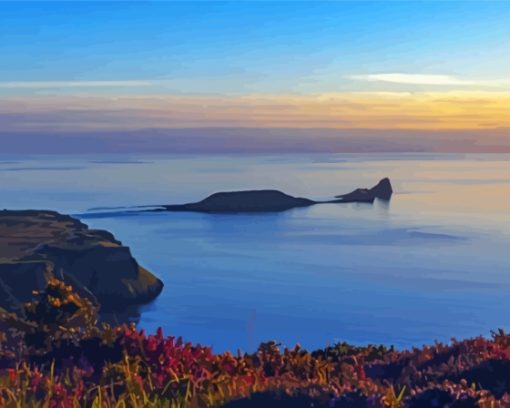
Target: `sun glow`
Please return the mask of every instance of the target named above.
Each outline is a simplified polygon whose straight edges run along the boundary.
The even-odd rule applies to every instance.
[[[94,128],[126,129],[148,127],[174,128],[179,127],[242,127],[301,128],[424,129],[485,129],[510,128],[510,92],[449,92],[364,92],[313,94],[255,94],[236,96],[160,95],[115,96],[97,95],[68,96],[10,96],[0,101],[0,112],[5,115],[3,127],[11,130],[31,128],[39,126],[49,127]],[[15,116],[23,107],[23,122]],[[44,115],[44,123],[40,122]]]

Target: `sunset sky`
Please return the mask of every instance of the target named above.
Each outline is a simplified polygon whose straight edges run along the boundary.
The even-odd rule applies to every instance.
[[[510,2],[281,2],[205,2],[178,2],[0,3],[0,139],[6,152],[115,151],[284,151],[510,151]]]

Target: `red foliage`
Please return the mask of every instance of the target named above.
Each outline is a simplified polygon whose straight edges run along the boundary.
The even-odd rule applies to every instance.
[[[94,317],[79,311],[60,313],[59,308],[70,303],[64,298],[57,302],[53,300],[70,291],[57,285],[58,293],[54,292],[49,303],[47,294],[42,293],[37,307],[32,305],[32,321],[40,321],[36,309],[45,315],[43,325],[26,324],[32,334],[42,330],[45,341],[37,346],[26,344],[26,337],[19,336],[15,347],[3,340],[0,346],[0,406],[42,406],[66,408],[97,406],[145,406],[236,407],[269,406],[282,407],[428,407],[432,406],[465,407],[510,407],[510,336],[502,331],[495,332],[490,340],[481,337],[409,350],[399,351],[381,346],[358,347],[343,343],[310,353],[299,346],[283,349],[275,342],[262,343],[256,352],[248,354],[214,353],[211,348],[192,344],[171,336],[165,337],[160,328],[154,336],[130,326],[76,329],[76,312],[88,325]],[[73,330],[60,326],[60,322],[73,322]],[[80,305],[81,299],[72,295],[72,304]],[[23,321],[15,327],[25,327]]]

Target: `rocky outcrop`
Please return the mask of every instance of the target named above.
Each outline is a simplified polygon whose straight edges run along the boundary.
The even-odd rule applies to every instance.
[[[293,208],[310,206],[315,204],[338,203],[350,203],[354,202],[371,203],[377,198],[387,200],[392,196],[392,189],[391,184],[388,178],[384,178],[375,186],[369,189],[364,188],[355,190],[348,194],[337,196],[335,200],[323,201],[316,201],[300,197],[294,197],[277,190],[254,190],[225,192],[221,192],[213,194],[201,201],[193,203],[174,205],[165,205],[160,208],[154,209],[149,211],[186,211],[212,213],[235,213],[258,212],[276,212],[288,210]]]
[[[379,183],[370,189],[364,188],[357,189],[348,194],[336,196],[340,200],[335,202],[373,202],[376,198],[384,200],[388,200],[391,198],[393,191],[390,180],[387,178],[383,178]]]
[[[274,212],[287,210],[292,208],[309,206],[315,204],[315,202],[306,198],[294,197],[277,190],[249,190],[247,191],[221,192],[212,195],[199,202],[180,205],[170,205],[164,206],[164,210],[169,211],[190,211],[214,213],[256,212]]]
[[[0,211],[0,307],[14,311],[20,311],[23,303],[31,300],[32,290],[40,290],[44,288],[48,279],[54,277],[61,279],[72,285],[78,293],[85,296],[101,306],[103,311],[120,310],[128,306],[145,303],[155,298],[163,288],[162,282],[138,264],[131,254],[129,248],[124,246],[107,231],[89,229],[85,224],[71,217],[50,211],[5,211]]]
[[[377,198],[385,200],[389,200],[392,196],[393,192],[392,186],[390,181],[389,178],[382,178],[376,186],[372,187],[370,190],[374,195]]]

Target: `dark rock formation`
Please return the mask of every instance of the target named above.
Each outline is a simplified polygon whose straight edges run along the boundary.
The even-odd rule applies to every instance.
[[[350,193],[343,195],[335,196],[341,200],[337,202],[373,202],[377,198],[384,200],[388,200],[391,198],[393,191],[389,178],[384,178],[375,186],[369,189],[365,188],[360,188],[355,190]]]
[[[226,192],[215,193],[199,202],[180,205],[172,205],[164,206],[164,210],[169,211],[190,211],[214,213],[258,212],[275,212],[287,210],[292,208],[309,206],[317,203],[309,199],[291,196],[276,190],[250,190],[246,191]]]
[[[305,198],[298,197],[294,197],[277,190],[255,190],[224,192],[214,193],[200,202],[177,205],[165,205],[152,211],[187,211],[213,213],[232,213],[255,212],[276,212],[288,210],[293,208],[310,206],[315,204],[360,202],[367,203],[371,203],[377,198],[388,200],[391,196],[392,192],[391,184],[388,178],[381,180],[378,184],[370,189],[358,189],[346,195],[336,196],[337,200],[323,201],[316,201]]]
[[[378,184],[370,189],[375,196],[377,198],[385,200],[389,200],[392,196],[393,192],[392,186],[390,181],[389,178],[384,178],[380,180]]]
[[[49,278],[55,277],[71,284],[78,293],[87,297],[100,306],[102,310],[121,310],[128,306],[145,303],[155,298],[163,288],[162,282],[138,264],[131,255],[130,250],[119,242],[109,232],[89,229],[86,225],[71,217],[50,211],[5,211],[0,211],[0,307],[13,311],[20,311],[23,303],[31,300],[32,290],[43,290]]]

